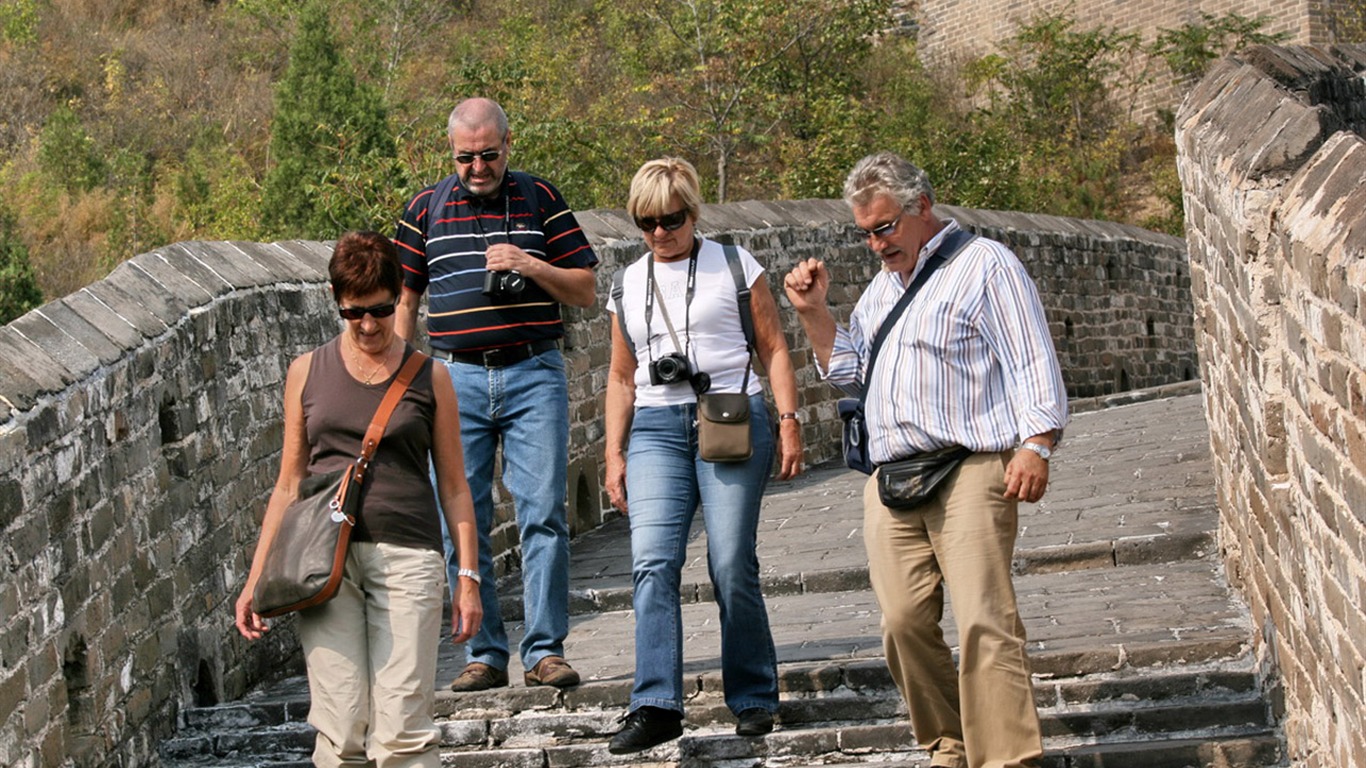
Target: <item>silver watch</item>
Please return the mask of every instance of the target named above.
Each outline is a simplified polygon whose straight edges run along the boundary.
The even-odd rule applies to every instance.
[[[481,578],[479,572],[474,570],[463,568],[459,568],[457,572],[457,577],[465,577],[469,578],[477,584],[481,583]]]
[[[1048,461],[1051,457],[1053,451],[1048,447],[1038,443],[1025,441],[1021,445],[1022,448],[1032,451],[1039,455],[1044,461]]]

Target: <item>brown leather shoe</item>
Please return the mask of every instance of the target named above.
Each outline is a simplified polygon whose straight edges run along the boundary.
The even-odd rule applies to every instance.
[[[470,662],[464,669],[453,681],[450,685],[451,690],[457,692],[468,692],[508,686],[509,682],[507,671],[498,669],[486,664],[478,662]]]
[[[545,685],[561,688],[575,686],[580,683],[580,675],[560,656],[547,656],[537,663],[533,669],[524,673],[524,682],[526,686]]]

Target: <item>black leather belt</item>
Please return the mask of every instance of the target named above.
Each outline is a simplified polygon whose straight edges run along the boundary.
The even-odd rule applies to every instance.
[[[473,352],[468,352],[433,349],[431,354],[440,359],[474,365],[480,365],[487,368],[501,368],[521,362],[533,356],[558,348],[558,341],[554,339],[542,339],[523,344],[496,348]]]

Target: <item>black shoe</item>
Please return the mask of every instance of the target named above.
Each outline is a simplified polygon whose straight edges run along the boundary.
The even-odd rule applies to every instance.
[[[743,710],[738,716],[738,720],[735,733],[741,736],[758,736],[770,733],[774,726],[773,714],[765,709],[755,707]]]
[[[624,718],[625,725],[611,740],[608,751],[613,754],[629,754],[645,750],[681,736],[683,731],[680,713],[662,708],[643,706],[631,712]]]

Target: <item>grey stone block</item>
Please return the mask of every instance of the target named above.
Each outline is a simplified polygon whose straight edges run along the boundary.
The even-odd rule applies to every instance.
[[[109,339],[120,351],[120,356],[144,343],[145,336],[126,320],[87,290],[83,290],[69,295],[56,303],[64,305],[72,312]]]
[[[171,292],[131,262],[125,262],[114,269],[102,283],[109,288],[116,289],[126,295],[132,304],[145,310],[168,328],[180,324],[186,316],[191,305]],[[129,318],[136,325],[140,325],[135,319]],[[120,307],[114,308],[122,314]],[[98,293],[103,298],[104,291]]]
[[[225,242],[208,242],[192,241],[179,244],[188,251],[194,253],[196,258],[237,289],[248,289],[270,285],[279,281],[278,277],[270,273],[266,268],[249,257],[239,249]]]
[[[117,342],[88,320],[65,299],[44,306],[38,312],[64,334],[92,354],[101,366],[108,366],[122,358],[126,350],[125,346]],[[116,332],[120,328],[131,330],[129,326],[113,317],[118,322],[113,323]]]
[[[177,296],[189,306],[196,307],[209,303],[215,296],[213,282],[207,288],[194,278],[198,276],[201,280],[212,275],[201,269],[199,275],[186,274],[185,265],[193,265],[194,261],[185,254],[183,245],[177,244],[152,253],[142,254],[127,262],[144,272],[170,293]]]
[[[16,385],[15,394],[22,398],[61,391],[75,380],[70,369],[52,358],[49,354],[24,337],[14,328],[8,325],[0,329],[0,374],[9,379]],[[23,385],[31,381],[35,389],[26,390]]]
[[[320,243],[306,243],[299,241],[276,242],[267,244],[236,241],[232,241],[226,244],[239,251],[247,258],[261,266],[264,270],[282,280],[293,279],[302,282],[327,282],[327,265],[330,258],[330,248]]]

